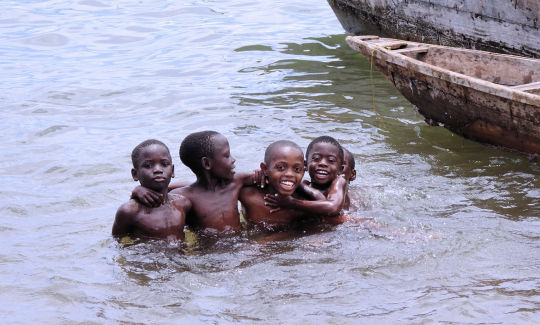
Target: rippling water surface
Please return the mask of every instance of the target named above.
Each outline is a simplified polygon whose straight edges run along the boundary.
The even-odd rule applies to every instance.
[[[540,164],[524,156],[471,142],[442,129],[427,126],[411,105],[376,71],[371,74],[369,62],[345,46],[343,30],[325,1],[250,1],[242,0],[220,1],[51,1],[3,1],[0,16],[0,112],[4,157],[0,162],[0,238],[0,316],[5,323],[257,323],[420,323],[443,322],[472,323],[532,323],[540,315]],[[115,211],[128,197],[134,182],[130,180],[130,152],[137,143],[148,138],[162,139],[175,153],[183,136],[204,129],[215,129],[228,137],[239,171],[257,168],[267,144],[277,139],[292,139],[304,148],[316,135],[333,135],[355,154],[358,176],[350,189],[353,200],[360,207],[356,215],[394,230],[386,231],[361,223],[296,234],[280,240],[263,242],[246,233],[184,249],[159,242],[122,247],[109,236]],[[174,154],[177,178],[194,179]]]

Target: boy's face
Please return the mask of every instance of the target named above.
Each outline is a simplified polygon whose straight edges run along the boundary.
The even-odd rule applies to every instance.
[[[174,167],[172,163],[170,154],[164,146],[157,144],[152,144],[152,145],[142,148],[136,167],[132,169],[132,176],[135,181],[139,181],[142,186],[158,191],[160,191],[167,188],[172,177],[174,177]]]
[[[268,167],[265,163],[261,163],[261,169],[268,178],[269,185],[274,188],[275,191],[282,195],[292,195],[302,180],[305,171],[304,162],[304,156],[301,151],[294,147],[288,146],[274,148]]]
[[[211,159],[212,163],[212,171],[213,175],[219,178],[230,180],[234,178],[235,159],[231,156],[229,144],[226,138],[223,135],[219,134],[212,137],[211,141],[214,148],[214,154]]]
[[[339,156],[339,149],[333,144],[324,142],[320,142],[313,145],[308,155],[308,160],[307,162],[309,175],[312,183],[322,185],[330,183],[342,172],[342,162]]]
[[[303,155],[302,151],[297,148],[290,146],[275,147],[272,152],[270,162],[268,166],[264,163],[261,163],[261,168],[267,177],[268,177],[269,185],[278,193],[285,196],[292,195],[301,182],[305,171]]]
[[[351,182],[355,180],[356,178],[356,171],[355,169],[351,169],[351,167],[349,163],[351,157],[350,156],[350,152],[349,154],[346,150],[344,153],[344,156],[343,169],[342,173],[344,174],[345,178],[348,182]]]

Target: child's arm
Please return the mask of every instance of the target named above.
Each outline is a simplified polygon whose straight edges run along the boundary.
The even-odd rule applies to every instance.
[[[326,200],[326,198],[322,192],[316,189],[311,187],[307,184],[306,183],[302,183],[298,186],[297,190],[300,194],[301,193],[309,199],[312,200]]]
[[[171,181],[171,182],[168,187],[168,190],[169,192],[175,189],[187,186],[191,184],[193,182],[181,180],[174,180],[176,181]]]
[[[237,174],[237,177],[244,186],[248,186],[255,185],[258,187],[263,188],[267,182],[266,178],[264,174],[260,169],[256,169],[251,173],[241,173]]]
[[[271,208],[271,212],[279,211],[280,208],[286,208],[304,211],[312,214],[326,216],[331,216],[338,215],[342,209],[347,189],[347,181],[341,176],[335,179],[330,186],[330,189],[327,197],[322,200],[310,201],[297,199],[291,196],[284,197],[277,195],[274,196],[266,194],[265,199],[266,204]]]
[[[130,234],[132,227],[133,217],[136,215],[138,207],[137,208],[137,203],[131,200],[131,201],[124,204],[118,209],[115,218],[112,229],[112,235],[115,237],[123,237]]]
[[[159,207],[163,202],[164,198],[162,194],[147,188],[140,185],[133,189],[131,194],[131,198],[139,202],[143,205],[149,207]]]

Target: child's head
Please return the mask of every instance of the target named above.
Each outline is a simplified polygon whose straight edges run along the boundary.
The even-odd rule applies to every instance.
[[[329,185],[338,175],[342,173],[344,153],[342,148],[338,141],[332,137],[328,136],[322,136],[313,140],[308,146],[306,153],[306,162],[311,180],[312,184],[317,185]]]
[[[343,147],[344,154],[343,169],[343,173],[347,181],[350,182],[354,181],[356,178],[355,161],[354,157],[350,151],[344,148]]]
[[[174,168],[169,150],[163,142],[154,139],[150,139],[142,142],[133,149],[131,157],[133,165],[131,173],[134,180],[139,181],[142,186],[158,191],[161,191],[167,188],[172,177],[174,177]]]
[[[218,132],[212,131],[203,131],[190,134],[182,141],[179,151],[181,161],[194,172],[198,176],[202,174],[205,169],[217,178],[232,179],[234,175],[234,165],[235,159],[231,156],[229,144],[226,138]]]
[[[292,195],[301,182],[305,171],[303,153],[300,147],[294,142],[286,140],[281,140],[273,143],[268,146],[265,152],[264,161],[260,166],[266,177],[268,178],[269,184],[275,191],[282,195]]]

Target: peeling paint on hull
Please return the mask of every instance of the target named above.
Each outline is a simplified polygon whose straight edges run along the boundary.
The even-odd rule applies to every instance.
[[[450,46],[456,46],[540,58],[540,0],[354,0],[327,0],[343,27],[347,32],[355,34],[371,34],[413,41]]]

